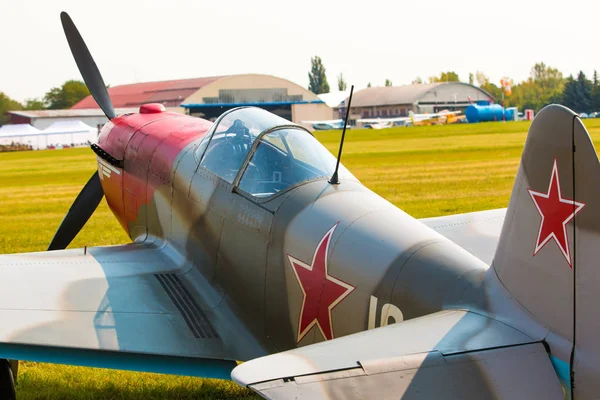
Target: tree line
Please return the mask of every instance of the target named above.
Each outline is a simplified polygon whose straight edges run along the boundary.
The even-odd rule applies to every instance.
[[[505,77],[504,80],[510,83],[511,94],[504,97],[506,107],[514,106],[520,109],[532,109],[538,111],[549,104],[556,103],[564,105],[578,113],[600,112],[600,84],[596,70],[592,80],[588,79],[583,71],[579,71],[576,77],[571,76],[566,77],[557,69],[540,62],[535,64],[530,71],[530,76],[524,81],[514,84],[512,79]],[[487,91],[499,102],[502,97],[503,89],[493,83],[479,71],[476,75],[477,82],[481,88]]]
[[[27,110],[62,109],[68,109],[90,94],[88,89],[84,82],[76,80],[68,80],[62,86],[52,88],[41,98],[26,99],[24,104],[12,99],[4,93],[0,92],[0,126],[8,122],[8,116],[6,115],[8,111]]]
[[[600,83],[598,75],[595,70],[592,79],[588,79],[581,70],[576,77],[570,76],[566,77],[557,69],[540,62],[535,64],[530,71],[530,76],[524,81],[516,83],[509,77],[504,77],[503,81],[509,84],[504,86],[495,84],[481,71],[469,74],[468,83],[479,87],[493,96],[500,103],[504,94],[504,106],[509,107],[517,107],[522,110],[527,109],[539,110],[548,104],[557,103],[565,105],[578,113],[600,112]],[[309,90],[316,94],[328,93],[330,89],[327,81],[326,70],[320,57],[316,56],[311,59],[311,70],[309,74]],[[458,74],[453,71],[446,71],[425,80],[420,77],[415,78],[411,83],[417,84],[460,81]],[[346,90],[347,84],[341,73],[338,77],[338,90]],[[385,79],[385,86],[392,86],[391,80]],[[366,87],[371,87],[370,81]]]
[[[510,83],[511,94],[504,97],[505,107],[515,106],[521,109],[533,109],[537,112],[546,105],[553,103],[562,104],[579,113],[600,112],[600,82],[596,70],[590,80],[581,70],[576,77],[570,76],[565,78],[560,71],[541,62],[535,64],[531,69],[529,78],[522,82],[515,84],[512,79],[504,76],[503,80]],[[59,87],[52,88],[41,98],[27,99],[23,104],[0,92],[0,126],[8,121],[7,112],[17,110],[68,109],[90,94],[84,82],[76,80],[69,80]],[[308,74],[309,80],[309,90],[316,94],[327,93],[331,90],[327,81],[326,70],[320,57],[316,56],[311,59],[311,69]],[[502,98],[503,90],[507,95],[506,89],[490,81],[488,77],[481,71],[469,74],[468,84],[476,85],[491,94],[499,103]],[[460,81],[458,74],[453,71],[447,71],[428,78],[428,83]],[[341,72],[337,79],[337,89],[342,91],[347,89],[347,84]],[[411,82],[416,85],[426,83],[422,78],[418,77]],[[392,86],[391,79],[385,79],[384,86]],[[371,87],[371,82],[366,86]]]

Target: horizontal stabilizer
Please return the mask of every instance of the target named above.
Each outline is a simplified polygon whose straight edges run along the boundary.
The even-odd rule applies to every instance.
[[[465,249],[486,263],[491,264],[496,251],[504,219],[506,213],[506,209],[497,209],[492,210],[428,218],[418,220]]]
[[[543,345],[539,343],[532,343],[531,339],[522,333],[501,323],[478,314],[459,310],[441,312],[376,329],[253,360],[237,367],[232,373],[232,378],[237,382],[252,389],[268,399],[315,399],[392,398],[429,399],[433,398],[460,399],[504,398],[508,399],[527,398],[563,399],[562,389]]]

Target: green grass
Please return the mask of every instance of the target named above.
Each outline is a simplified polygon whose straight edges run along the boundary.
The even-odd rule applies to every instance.
[[[22,362],[19,371],[17,390],[17,396],[19,400],[26,399],[137,399],[141,400],[154,399],[224,399],[259,398],[258,396],[230,381],[164,375],[68,366],[27,362]]]
[[[505,207],[508,202],[526,136],[530,123],[524,122],[492,123],[369,130],[348,131],[342,159],[344,164],[367,186],[396,205],[417,218]],[[339,144],[340,131],[317,133],[318,138],[336,155]],[[600,141],[600,119],[584,120],[594,142]]]
[[[528,122],[440,126],[348,131],[342,162],[367,186],[417,218],[503,207],[507,205],[529,124]],[[55,231],[75,197],[96,168],[95,158],[90,149],[70,149],[66,150],[11,153],[0,153],[0,253],[9,253],[45,250]],[[240,388],[232,382],[131,372],[24,362],[20,366],[18,392],[19,399],[193,399],[228,399],[253,397],[249,391]],[[127,237],[104,201],[70,247],[126,243]],[[340,136],[340,131],[318,132],[317,138],[336,155]],[[600,119],[584,121],[596,143],[600,140]]]

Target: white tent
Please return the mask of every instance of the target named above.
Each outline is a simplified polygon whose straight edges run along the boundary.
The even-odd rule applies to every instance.
[[[71,120],[69,121],[57,121],[45,129],[40,132],[40,147],[45,148],[49,146],[57,147],[68,146],[85,146],[97,141],[98,130],[78,120]]]
[[[0,145],[9,145],[12,143],[19,143],[31,146],[34,150],[43,149],[50,147],[81,146],[86,146],[97,141],[98,130],[78,120],[70,121],[57,121],[47,128],[41,131],[28,124],[23,124],[5,125],[0,128]]]
[[[0,127],[0,136],[20,136],[24,134],[38,133],[41,131],[34,127],[29,124],[7,124],[9,125],[4,125]]]
[[[15,143],[29,144],[33,146],[31,142],[33,137],[32,135],[37,135],[42,131],[28,124],[8,124],[0,127],[0,145],[9,145]]]

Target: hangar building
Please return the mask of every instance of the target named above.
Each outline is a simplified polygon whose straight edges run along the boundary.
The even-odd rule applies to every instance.
[[[136,108],[145,103],[161,103],[170,111],[186,113],[191,115],[214,120],[225,111],[234,107],[252,105],[261,107],[292,121],[332,119],[334,111],[316,95],[304,88],[288,80],[269,75],[253,74],[237,75],[139,83],[110,87],[108,91],[115,108]],[[71,110],[97,108],[96,102],[89,96],[73,106]]]
[[[403,117],[408,115],[411,110],[415,113],[432,113],[447,109],[463,111],[469,104],[481,101],[494,101],[493,97],[487,92],[476,86],[460,82],[441,82],[439,83],[403,85],[404,86],[378,87],[373,87],[362,89],[353,95],[351,107],[351,117],[356,118],[378,118]]]

